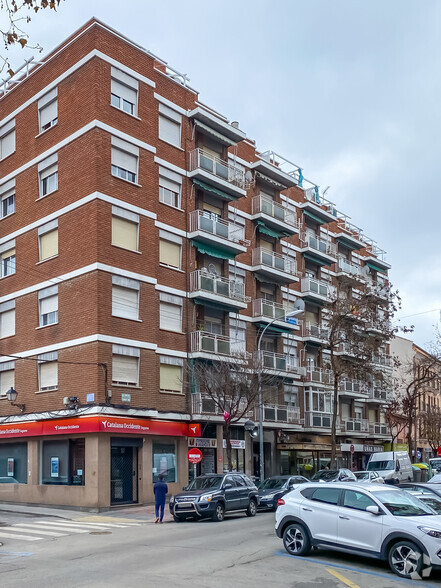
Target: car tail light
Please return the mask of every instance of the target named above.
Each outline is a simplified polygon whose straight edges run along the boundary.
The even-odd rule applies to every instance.
[[[277,504],[279,506],[285,505],[285,500],[284,502],[283,498],[279,498]]]

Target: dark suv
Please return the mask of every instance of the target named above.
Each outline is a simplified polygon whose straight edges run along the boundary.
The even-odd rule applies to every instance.
[[[183,492],[171,497],[169,507],[175,521],[182,521],[190,517],[194,519],[205,518],[211,518],[215,521],[223,521],[226,512],[244,510],[248,516],[255,516],[259,501],[257,488],[254,484],[246,475],[238,473],[226,473],[224,474],[207,474],[195,478]]]

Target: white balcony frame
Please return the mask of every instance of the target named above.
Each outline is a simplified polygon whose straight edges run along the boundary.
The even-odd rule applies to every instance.
[[[204,180],[213,184],[221,190],[235,196],[246,196],[245,183],[245,171],[228,161],[223,160],[200,148],[197,148],[190,152],[189,170],[188,175],[190,178],[195,177],[200,177]]]
[[[254,220],[260,217],[274,227],[288,230],[293,233],[299,231],[300,225],[295,211],[290,209],[283,205],[260,194],[252,198],[252,219]]]
[[[260,247],[252,250],[252,270],[260,273],[264,273],[271,276],[276,280],[286,283],[290,283],[299,280],[296,269],[296,264],[294,260],[284,255],[279,254]]]
[[[209,272],[206,270],[202,269],[194,271],[190,275],[190,298],[201,297],[209,299],[215,302],[227,303],[239,308],[244,309],[251,300],[251,297],[245,295],[245,286],[242,282],[216,275]]]

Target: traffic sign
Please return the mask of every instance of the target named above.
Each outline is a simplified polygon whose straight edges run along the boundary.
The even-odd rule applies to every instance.
[[[193,448],[188,451],[188,461],[193,464],[196,464],[202,461],[203,456],[202,452],[198,449],[197,448]]]

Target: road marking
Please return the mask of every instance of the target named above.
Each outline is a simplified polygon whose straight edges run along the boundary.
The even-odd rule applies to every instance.
[[[330,568],[326,568],[326,571],[338,579],[350,588],[360,588],[360,586],[356,584],[335,570],[334,570]]]
[[[31,523],[18,523],[9,528],[8,531],[10,530],[14,531],[15,529],[21,532],[26,531],[33,533],[37,533],[43,535],[58,537],[64,536],[67,534],[53,531],[40,530],[38,525]],[[38,531],[34,528],[37,527]]]
[[[87,528],[92,528],[90,529],[113,527],[122,528],[126,528],[129,526],[125,524],[107,523],[93,523],[91,522],[83,523],[76,521],[70,521],[67,523],[62,523],[60,524],[65,524],[82,527]],[[58,525],[61,522],[57,522]],[[43,523],[46,524],[46,522]]]
[[[86,533],[90,532],[91,529],[84,529],[65,525],[59,524],[53,525],[53,523],[44,523],[50,525],[49,528],[53,527],[54,531],[56,530],[69,532],[72,533]],[[38,528],[46,528],[41,524],[37,523],[31,523]]]
[[[26,535],[20,535],[11,533],[1,532],[0,533],[0,537],[2,538],[15,539],[27,541],[34,541],[41,540],[44,538],[40,537],[33,537]]]

